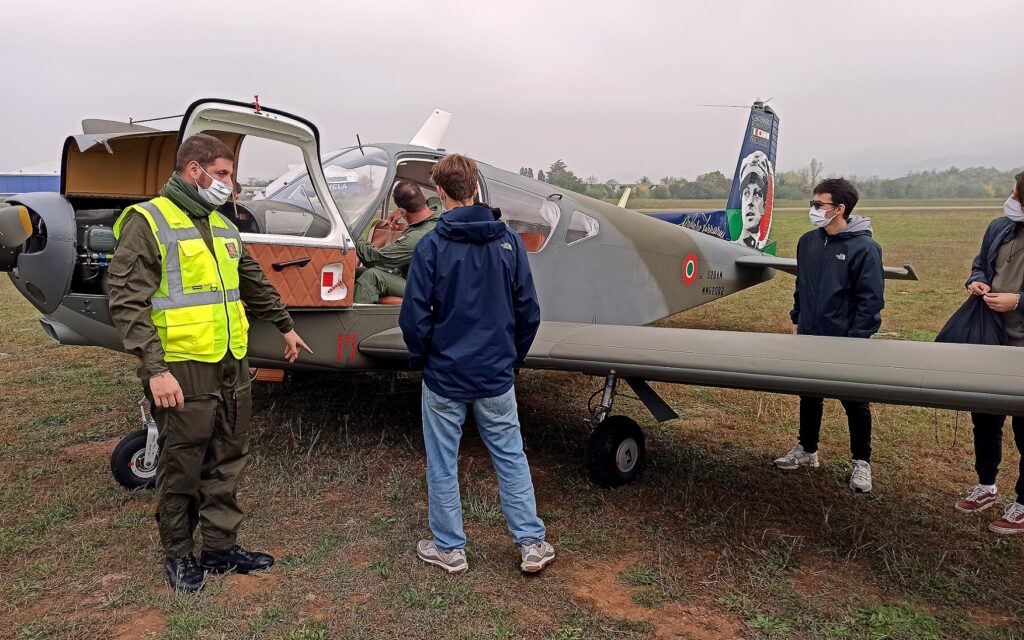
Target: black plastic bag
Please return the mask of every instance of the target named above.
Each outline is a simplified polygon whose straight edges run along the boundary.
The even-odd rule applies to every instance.
[[[977,344],[992,345],[1008,345],[1008,339],[1002,318],[1000,314],[989,309],[981,296],[972,295],[955,311],[935,338],[936,342]]]

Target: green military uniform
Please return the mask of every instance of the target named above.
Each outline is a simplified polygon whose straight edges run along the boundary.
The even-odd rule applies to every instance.
[[[356,283],[354,298],[354,303],[367,304],[377,303],[383,296],[393,296],[402,297],[405,291],[407,270],[412,260],[415,247],[421,238],[434,229],[441,215],[435,211],[432,215],[418,222],[409,225],[405,232],[393,243],[382,248],[377,248],[362,240],[356,241],[356,252],[365,270],[359,274]]]
[[[224,284],[223,299],[228,318],[227,339],[213,348],[197,347],[194,355],[182,346],[202,342],[183,325],[172,330],[157,308],[175,306],[159,296],[168,290],[161,249],[150,220],[137,206],[126,209],[117,226],[119,241],[107,274],[111,316],[121,332],[126,350],[142,359],[138,374],[150,401],[149,378],[168,370],[177,379],[185,400],[183,409],[163,409],[154,406],[152,413],[157,423],[160,454],[157,469],[157,514],[161,543],[167,556],[180,558],[193,551],[193,532],[201,524],[205,550],[231,549],[243,514],[235,497],[238,479],[248,454],[251,393],[246,355],[247,324],[240,307],[230,308],[229,284]],[[237,259],[236,293],[250,314],[272,323],[283,333],[293,330],[293,322],[275,290],[238,238],[234,225],[217,216],[193,188],[175,175],[160,193],[169,199],[161,202],[162,206],[186,215],[217,262]],[[224,243],[215,251],[215,237],[231,236],[235,248],[225,254]],[[191,249],[174,249],[176,257],[203,250],[195,241]],[[184,260],[178,265],[184,274],[190,267]],[[143,206],[155,207],[158,198]]]

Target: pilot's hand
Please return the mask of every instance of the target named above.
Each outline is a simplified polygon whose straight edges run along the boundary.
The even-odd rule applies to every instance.
[[[797,335],[798,333],[798,325],[794,324],[793,324],[791,328],[791,331],[793,335]]]
[[[392,212],[387,219],[388,225],[393,227],[398,225],[402,219],[406,217],[406,212],[403,208],[399,208]]]
[[[312,355],[313,352],[306,344],[294,329],[282,335],[286,343],[286,347],[284,351],[284,357],[290,362],[294,362],[299,356],[300,349],[303,349]]]
[[[980,281],[975,281],[970,283],[967,287],[968,291],[973,295],[984,295],[990,291],[990,286]]]
[[[1014,310],[1019,302],[1019,298],[1018,294],[1012,293],[990,293],[985,293],[984,300],[987,306],[993,311],[1001,313],[1005,313]]]
[[[156,376],[150,378],[149,383],[150,389],[155,405],[160,408],[169,408],[182,409],[184,405],[184,400],[183,393],[177,380],[168,370]]]

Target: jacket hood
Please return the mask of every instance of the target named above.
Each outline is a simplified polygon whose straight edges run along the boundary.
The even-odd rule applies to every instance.
[[[443,214],[435,229],[443,237],[454,242],[464,243],[483,244],[497,239],[503,236],[508,228],[500,219],[500,210],[492,208],[482,204],[455,208]]]
[[[834,235],[837,237],[850,237],[860,235],[872,236],[872,229],[869,218],[853,215],[850,216],[847,227]]]

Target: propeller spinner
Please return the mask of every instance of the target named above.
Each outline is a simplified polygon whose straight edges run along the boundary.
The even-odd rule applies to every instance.
[[[25,206],[18,205],[0,207],[0,247],[11,249],[21,246],[32,234],[32,226],[28,210]]]

